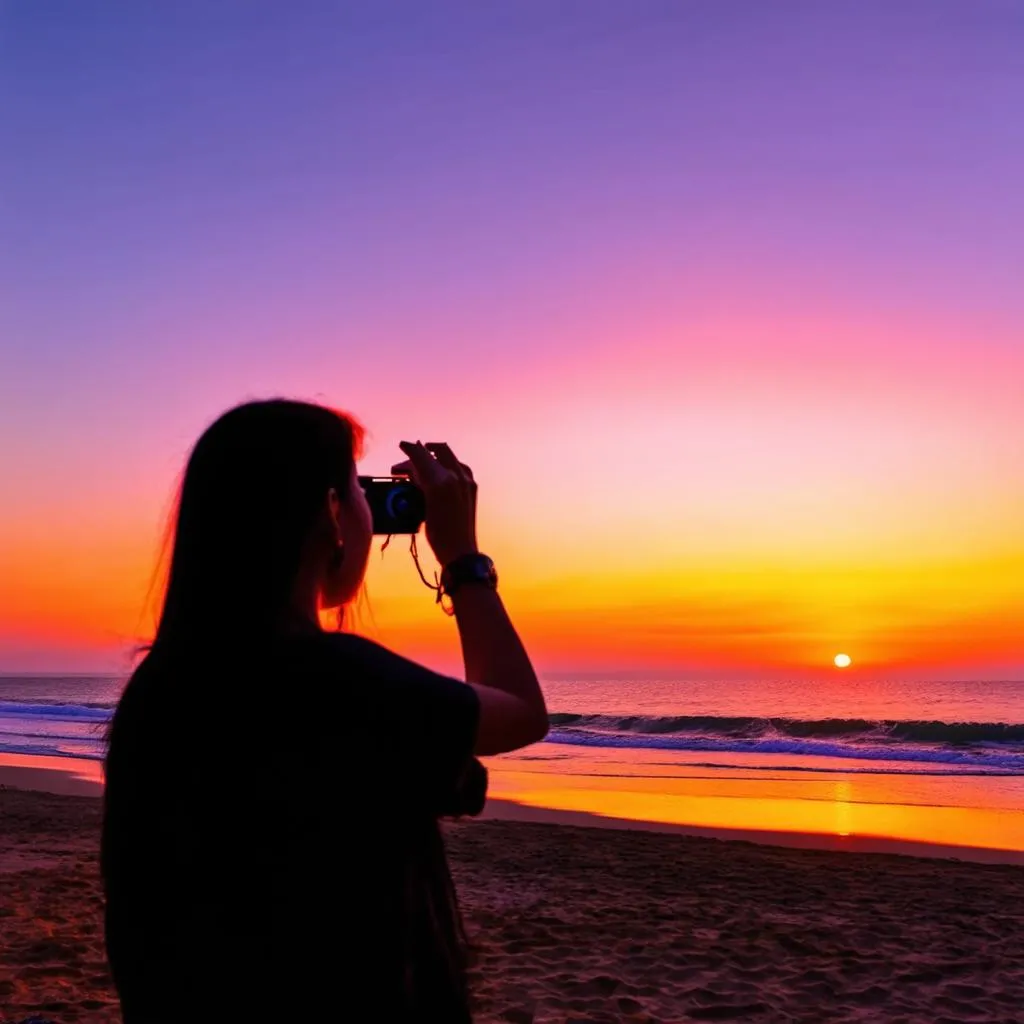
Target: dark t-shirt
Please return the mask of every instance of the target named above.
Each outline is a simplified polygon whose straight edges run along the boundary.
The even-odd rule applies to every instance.
[[[468,1021],[460,926],[437,820],[442,816],[480,813],[486,794],[487,772],[472,755],[479,715],[479,698],[465,683],[439,675],[354,635],[318,633],[272,640],[243,656],[205,656],[202,665],[174,662],[154,651],[140,667],[122,697],[110,734],[103,841],[107,949],[127,1024],[212,1021]]]

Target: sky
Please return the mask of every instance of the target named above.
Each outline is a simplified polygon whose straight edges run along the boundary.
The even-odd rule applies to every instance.
[[[819,676],[842,650],[855,660],[847,675],[1024,678],[1024,117],[1024,8],[1014,0],[778,0],[517,0],[505,3],[334,2],[6,0],[0,21],[0,671],[117,671],[151,628],[146,597],[175,484],[192,442],[222,410],[246,398],[288,394],[352,410],[372,432],[364,470],[386,472],[402,439],[448,440],[481,481],[480,542],[497,563],[504,597],[542,673]],[[454,626],[437,611],[400,544],[373,558],[362,630],[439,668],[458,663]]]

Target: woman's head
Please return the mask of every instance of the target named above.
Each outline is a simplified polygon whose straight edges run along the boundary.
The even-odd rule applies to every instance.
[[[225,413],[204,432],[190,454],[180,489],[166,589],[155,642],[157,646],[239,633],[263,634],[300,619],[315,621],[319,607],[337,607],[355,598],[365,572],[372,535],[371,516],[354,469],[363,443],[363,428],[350,417],[315,404],[285,400],[248,402]]]

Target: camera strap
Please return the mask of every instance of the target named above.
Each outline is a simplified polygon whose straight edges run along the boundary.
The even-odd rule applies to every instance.
[[[451,616],[455,613],[450,598],[447,603],[443,600],[446,596],[437,570],[434,571],[434,582],[432,583],[428,580],[424,573],[419,560],[416,534],[411,535],[410,550],[414,563],[420,578],[425,586],[435,592],[436,596],[435,603],[439,604],[446,615]],[[388,535],[381,546],[381,557],[390,544],[392,536]]]

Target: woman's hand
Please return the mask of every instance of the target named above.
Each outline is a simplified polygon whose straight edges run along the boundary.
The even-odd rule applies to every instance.
[[[426,505],[426,537],[439,563],[444,567],[460,556],[478,552],[476,533],[476,507],[477,487],[470,468],[460,463],[446,443],[403,442],[399,445],[408,460],[392,466],[392,474],[409,476],[424,493]]]
[[[549,730],[546,704],[532,664],[495,588],[465,587],[451,598],[462,646],[467,681],[476,692],[480,707],[474,751],[479,755],[493,755],[515,750],[542,740]],[[426,500],[426,535],[439,562],[445,567],[461,555],[477,552],[476,531],[476,488],[471,471],[459,462],[446,444],[402,443],[400,447],[409,459],[391,468],[394,474],[408,475],[423,490]]]

